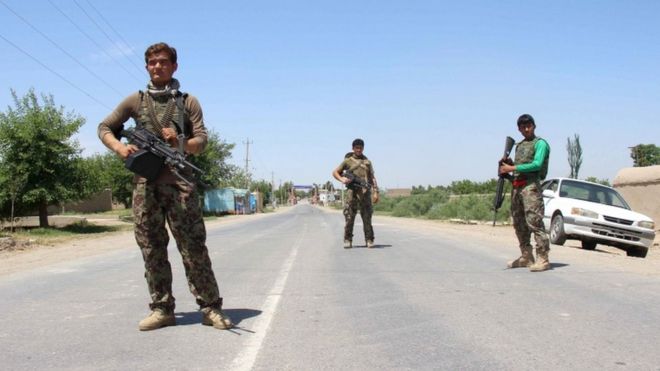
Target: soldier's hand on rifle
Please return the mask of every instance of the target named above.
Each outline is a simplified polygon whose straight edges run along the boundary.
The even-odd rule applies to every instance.
[[[513,165],[513,162],[510,157],[504,157],[499,161],[499,165],[507,164],[508,165]]]
[[[178,146],[177,132],[172,128],[163,128],[161,133],[164,140],[170,144],[171,146],[176,147]]]
[[[120,158],[124,160],[133,153],[137,151],[138,151],[138,147],[132,144],[126,144],[120,143],[120,144],[115,150],[115,151]]]
[[[499,174],[501,175],[509,173],[515,171],[515,167],[516,166],[504,163],[500,165],[499,170]]]
[[[507,173],[512,172],[515,170],[515,166],[513,165],[513,161],[508,157],[503,157],[499,162],[499,175],[502,175]]]
[[[351,180],[349,178],[342,176],[341,175],[340,180],[343,184],[347,185],[351,183]]]

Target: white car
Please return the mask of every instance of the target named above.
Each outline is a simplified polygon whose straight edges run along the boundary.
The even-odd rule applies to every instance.
[[[655,238],[654,221],[641,213],[633,212],[621,195],[613,188],[594,183],[572,179],[562,178],[547,179],[542,184],[542,189],[545,207],[544,224],[550,235],[550,241],[554,244],[563,245],[567,238],[581,240],[583,249],[592,250],[599,244],[609,245],[625,250],[628,256],[645,257]]]

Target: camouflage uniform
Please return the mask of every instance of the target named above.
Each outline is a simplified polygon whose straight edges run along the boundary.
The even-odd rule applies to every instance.
[[[354,185],[350,185],[346,191],[344,208],[343,213],[345,217],[344,241],[352,241],[354,224],[357,212],[359,211],[362,219],[365,238],[368,241],[374,241],[375,238],[371,220],[373,212],[371,189],[367,189]],[[371,161],[367,157],[363,155],[359,157],[352,153],[347,154],[344,160],[338,167],[342,170],[349,170],[356,176],[365,180],[369,183],[373,185],[374,170]]]
[[[549,248],[549,239],[543,223],[544,207],[540,184],[547,174],[549,158],[549,152],[539,172],[513,172],[513,187],[511,197],[511,213],[515,230],[523,256],[528,256],[534,262],[533,256],[529,256],[532,250],[532,246],[530,242],[533,233],[536,245],[537,257],[543,257],[547,263]],[[525,140],[517,144],[514,163],[516,165],[531,163],[535,155],[535,144],[542,138],[537,137],[532,140]]]
[[[136,175],[134,179],[133,208],[136,241],[141,250],[145,265],[145,276],[152,301],[149,306],[153,310],[157,309],[167,313],[174,313],[175,299],[172,293],[172,274],[167,251],[169,237],[165,224],[167,222],[181,254],[189,288],[202,309],[221,308],[222,302],[205,241],[206,235],[200,202],[196,189],[176,178],[166,165],[157,180],[148,182],[145,178]],[[206,141],[207,135],[199,104],[193,96],[187,96],[183,108],[177,105],[172,95],[153,96],[140,92],[129,97],[109,116],[99,126],[99,137],[102,138],[109,131],[116,132],[130,116],[135,119],[136,123],[160,136],[159,126],[166,127],[185,127],[184,131],[188,137],[201,137]],[[175,123],[183,117],[184,125]]]

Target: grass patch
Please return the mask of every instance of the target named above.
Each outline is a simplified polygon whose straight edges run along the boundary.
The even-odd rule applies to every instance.
[[[39,244],[47,244],[69,240],[77,237],[90,235],[90,236],[107,233],[131,230],[134,226],[130,225],[124,225],[108,226],[91,224],[85,221],[83,221],[63,227],[52,227],[44,228],[22,229],[18,230],[11,236],[19,240],[32,240]]]

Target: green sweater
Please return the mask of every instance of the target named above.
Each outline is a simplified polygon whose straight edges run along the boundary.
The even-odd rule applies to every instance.
[[[535,172],[540,171],[547,156],[549,152],[549,147],[548,143],[544,140],[538,140],[534,147],[535,151],[534,160],[530,163],[516,165],[515,168],[517,172],[522,173]]]

